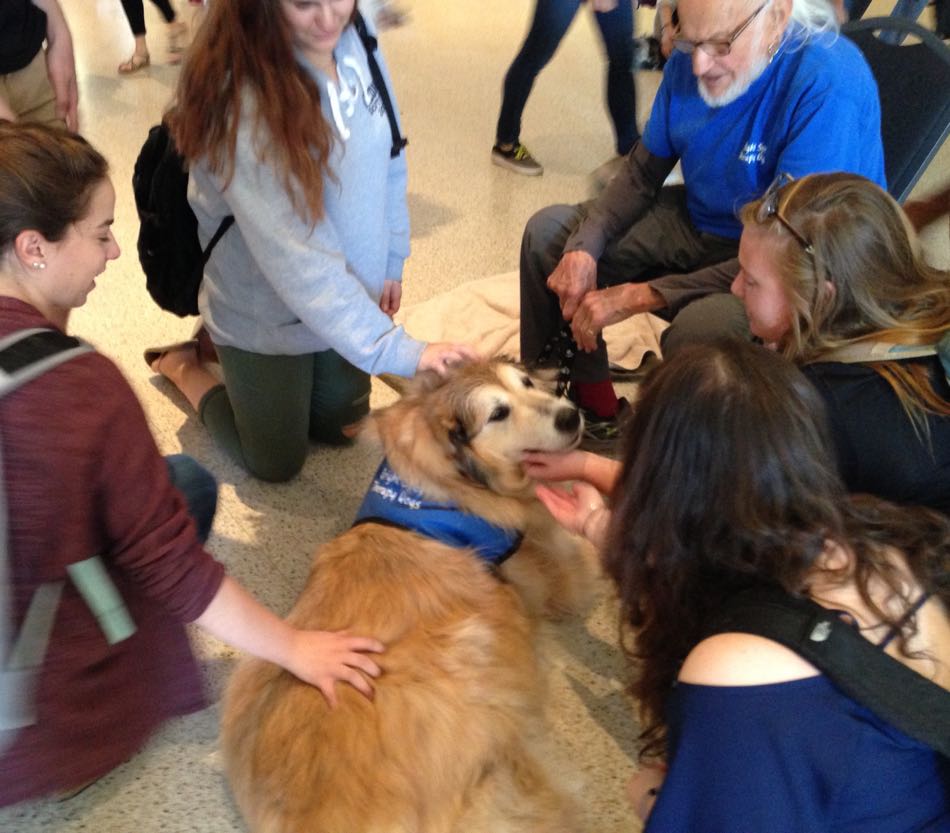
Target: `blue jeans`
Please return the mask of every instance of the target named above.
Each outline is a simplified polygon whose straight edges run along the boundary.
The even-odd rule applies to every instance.
[[[502,103],[496,133],[496,141],[500,144],[515,144],[519,141],[522,114],[537,75],[550,60],[578,11],[582,0],[537,0],[533,22],[524,43],[505,76]],[[612,12],[594,14],[608,56],[607,79],[607,102],[614,129],[618,154],[626,154],[639,137],[636,121],[635,91],[633,73],[633,14],[631,0],[620,0]]]
[[[213,475],[190,456],[178,454],[165,457],[172,484],[182,493],[190,514],[195,522],[200,539],[204,543],[209,536],[217,505],[217,483]]]

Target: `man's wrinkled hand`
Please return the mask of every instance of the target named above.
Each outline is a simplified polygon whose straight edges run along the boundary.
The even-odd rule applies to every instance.
[[[588,253],[581,251],[573,251],[564,254],[554,271],[547,279],[547,287],[558,296],[563,318],[568,321],[572,320],[579,304],[586,294],[596,288],[596,279],[597,269],[596,260]]]
[[[647,284],[638,284],[626,283],[586,293],[571,322],[572,333],[580,349],[590,352],[596,349],[598,336],[604,328],[624,320],[635,314],[652,311],[664,307],[663,298]]]

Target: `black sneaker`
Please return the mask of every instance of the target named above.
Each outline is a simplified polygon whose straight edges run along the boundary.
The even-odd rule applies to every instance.
[[[491,158],[494,164],[522,175],[535,176],[543,174],[543,167],[532,156],[526,147],[519,143],[508,149],[503,149],[497,144],[492,147]]]
[[[584,428],[583,437],[580,445],[582,449],[610,454],[619,453],[624,429],[633,414],[627,398],[620,398],[618,411],[614,416],[608,417],[599,416],[586,409],[581,409],[584,419]]]

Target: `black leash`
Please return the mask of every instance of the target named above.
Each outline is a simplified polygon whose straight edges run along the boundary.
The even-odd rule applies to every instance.
[[[573,370],[574,361],[578,351],[578,346],[573,337],[569,323],[565,323],[559,331],[549,339],[543,348],[536,363],[537,367],[556,367],[557,373],[555,395],[559,397],[567,396]]]

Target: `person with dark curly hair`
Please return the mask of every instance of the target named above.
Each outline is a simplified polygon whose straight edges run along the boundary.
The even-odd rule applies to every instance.
[[[569,491],[539,484],[539,495],[562,525],[601,544],[604,565],[618,592],[635,677],[630,688],[640,707],[643,769],[631,781],[631,797],[648,833],[734,831],[861,831],[865,833],[950,830],[950,762],[925,743],[915,740],[848,695],[797,653],[764,637],[734,632],[709,633],[711,624],[735,596],[758,586],[812,601],[835,612],[883,652],[944,689],[950,689],[950,519],[934,510],[901,508],[873,497],[850,497],[836,471],[823,399],[798,369],[781,356],[750,343],[737,340],[684,348],[646,380],[627,434],[622,466],[609,510],[592,484],[576,482]]]

